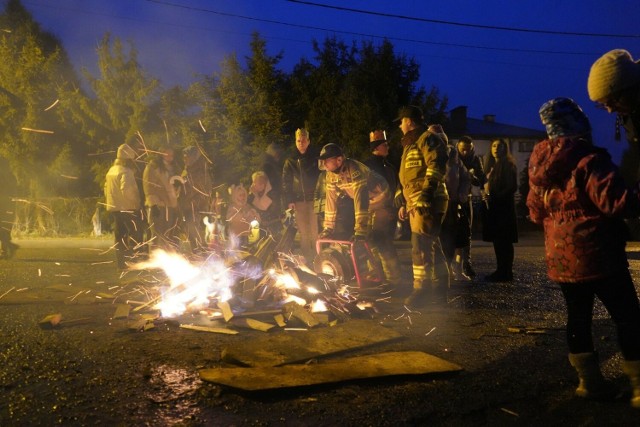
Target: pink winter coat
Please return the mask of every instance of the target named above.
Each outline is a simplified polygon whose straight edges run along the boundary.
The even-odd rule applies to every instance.
[[[628,232],[623,218],[638,214],[638,194],[628,190],[617,168],[613,163],[607,151],[596,147],[584,139],[575,137],[561,137],[553,140],[544,140],[535,146],[529,162],[529,179],[530,189],[527,200],[531,220],[535,223],[544,225],[546,257],[549,278],[555,281],[568,283],[589,281],[609,277],[628,268],[625,248]]]

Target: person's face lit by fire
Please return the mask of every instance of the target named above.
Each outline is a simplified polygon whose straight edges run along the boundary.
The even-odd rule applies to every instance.
[[[467,158],[470,154],[472,150],[473,146],[473,144],[469,142],[460,142],[457,144],[457,148],[459,153],[462,158]]]
[[[342,156],[335,156],[337,157],[332,157],[325,159],[324,160],[324,167],[327,171],[331,172],[334,172],[340,169],[344,162],[344,157]]]
[[[405,117],[403,117],[400,122],[399,127],[403,133],[405,135],[415,127],[413,122],[411,118]]]
[[[307,134],[303,132],[299,132],[296,138],[296,147],[301,154],[304,154],[307,150],[309,146],[310,142],[310,140]]]

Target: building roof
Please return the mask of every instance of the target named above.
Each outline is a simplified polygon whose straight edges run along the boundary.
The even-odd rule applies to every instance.
[[[542,140],[547,136],[544,130],[533,129],[496,122],[494,115],[485,115],[483,119],[468,118],[466,114],[467,110],[467,106],[460,106],[451,110],[449,128],[446,132],[450,138],[458,138],[464,135],[468,135],[475,139],[509,138],[532,139]]]

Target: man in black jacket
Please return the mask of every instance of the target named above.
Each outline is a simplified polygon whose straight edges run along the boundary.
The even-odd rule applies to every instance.
[[[285,160],[282,176],[282,197],[284,205],[287,209],[293,209],[295,213],[296,224],[300,237],[300,248],[308,263],[312,263],[315,256],[315,244],[318,234],[318,225],[316,215],[314,211],[314,193],[319,173],[318,160],[319,152],[317,148],[311,145],[309,134],[306,129],[301,128],[296,130],[296,150],[294,154]]]

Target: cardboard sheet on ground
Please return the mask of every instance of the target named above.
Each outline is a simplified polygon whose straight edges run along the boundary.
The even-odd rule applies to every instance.
[[[369,320],[352,320],[333,327],[321,327],[313,329],[298,331],[282,331],[276,335],[272,334],[234,344],[233,348],[228,348],[223,351],[223,361],[244,366],[278,366],[293,363],[299,363],[312,359],[382,343],[399,339],[403,336],[391,329]]]
[[[423,352],[409,351],[407,352],[392,352],[328,361],[322,363],[305,365],[289,365],[276,367],[226,368],[204,369],[200,371],[200,376],[203,380],[249,391],[253,391],[313,385],[327,383],[333,383],[350,380],[399,375],[420,375],[434,373],[456,372],[462,370],[460,366]]]

